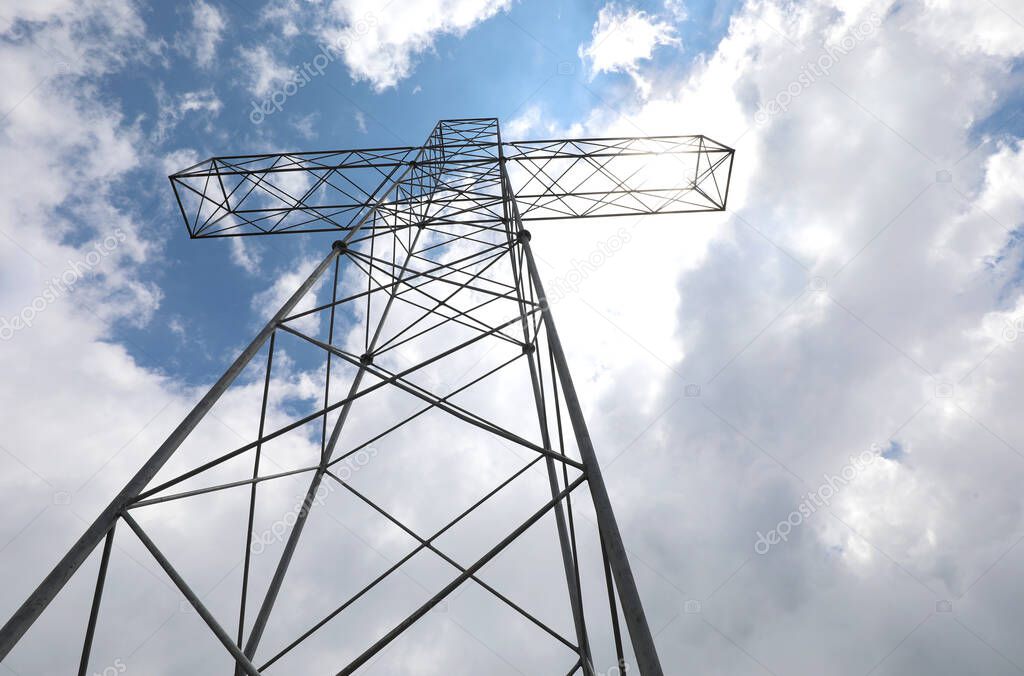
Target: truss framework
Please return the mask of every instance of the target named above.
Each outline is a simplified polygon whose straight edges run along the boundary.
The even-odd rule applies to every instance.
[[[0,633],[1,660],[101,541],[100,566],[80,661],[80,673],[87,673],[118,522],[137,538],[233,658],[237,674],[266,674],[415,557],[427,551],[450,566],[453,579],[368,645],[359,647],[335,673],[354,674],[462,585],[474,584],[566,651],[559,673],[595,674],[587,619],[595,612],[608,613],[619,669],[626,669],[620,618],[624,621],[640,673],[658,676],[662,671],[532,252],[524,221],[725,210],[733,151],[703,136],[680,136],[503,142],[496,118],[441,120],[422,147],[216,157],[170,177],[189,234],[195,238],[338,230],[342,238],[142,469],[119,494]],[[423,533],[339,471],[355,454],[406,429],[427,414],[443,414],[456,426],[469,426],[527,455],[528,460],[499,483],[484,490],[456,516]],[[283,644],[266,645],[266,631],[324,484],[345,490],[417,544],[362,588],[294,631]],[[142,513],[157,506],[239,489],[248,493],[243,573],[236,617],[215,616],[140,522]],[[543,620],[487,580],[484,569],[532,526],[553,516],[572,631],[568,634]],[[264,358],[262,401],[256,438],[182,471],[157,475],[246,366]],[[290,477],[306,477],[309,486],[261,598],[253,589],[251,561],[257,504],[267,486]],[[539,469],[547,484],[516,527],[493,537],[483,554],[463,562],[440,542],[467,517]],[[269,420],[268,401],[274,400],[274,361],[284,341],[310,349],[324,367],[323,393],[315,407],[278,426]],[[584,608],[574,497],[582,489],[590,493],[598,523],[607,602],[605,609]],[[385,392],[400,392],[418,405],[358,439],[349,433],[351,411]],[[474,393],[501,381],[531,401],[525,420],[482,409]],[[265,461],[268,445],[293,436],[315,445],[315,455],[297,466],[269,472]],[[331,300],[299,310],[300,304],[319,284],[330,290]],[[338,328],[353,317],[360,325],[356,331]]]
[[[507,168],[522,221],[718,211],[726,206],[733,151],[706,136],[661,136],[497,142],[494,137],[446,136],[440,126],[424,146],[216,157],[197,164],[170,177],[181,213],[192,238],[347,230],[364,221],[369,209],[402,210],[420,201],[440,167],[451,173],[493,166],[498,160]],[[418,168],[423,182],[407,194],[384,195],[396,176],[411,168]],[[422,215],[429,222],[445,213],[446,200],[462,198],[455,193],[435,197],[433,209]],[[499,208],[503,196],[490,194],[492,208]]]

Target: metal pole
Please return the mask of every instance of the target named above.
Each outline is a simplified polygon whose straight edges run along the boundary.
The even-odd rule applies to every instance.
[[[567,362],[529,243],[529,232],[521,230],[523,234],[520,238],[525,252],[528,271],[536,289],[546,334],[554,359],[567,409],[588,480],[600,531],[607,545],[609,564],[612,570],[640,673],[646,676],[663,676],[653,637],[650,631],[601,471],[573,383]],[[518,226],[522,227],[516,207],[514,212]]]
[[[96,626],[112,547],[115,529],[112,527],[106,536],[102,552],[96,585],[80,661],[78,676],[86,676],[95,633]]]
[[[260,463],[262,451],[262,440],[264,436],[275,345],[276,331],[270,336],[258,430],[258,441],[255,449],[247,524],[239,614],[236,645],[241,649],[243,644],[252,550],[252,543]],[[236,664],[235,675],[241,676],[241,668]],[[337,277],[338,259],[335,259],[335,283]]]
[[[514,241],[516,234],[511,225],[511,203],[514,199],[504,178],[506,173],[503,147],[499,125],[497,130],[498,170],[502,178],[502,188],[504,223],[509,243],[509,258],[517,290],[517,300],[520,313],[526,353],[542,442],[545,449],[552,449],[548,427],[546,410],[535,358],[534,344],[530,340],[528,316],[524,299],[525,294],[522,273],[515,255]],[[578,569],[571,547],[563,505],[559,503],[553,507],[568,589],[568,594],[580,651],[580,656],[585,676],[594,676],[593,662],[586,630],[585,617],[578,588],[579,582],[575,573]],[[555,496],[560,491],[554,460],[548,455],[546,464],[551,494]]]
[[[260,676],[260,672],[256,668],[242,653],[227,633],[191,588],[138,524],[126,511],[122,516],[125,521],[189,602],[235,659],[237,664],[243,671],[251,676]]]
[[[333,247],[329,254],[272,318],[144,465],[100,514],[4,626],[0,631],[0,660],[4,659],[15,645],[50,603],[113,526],[121,513],[144,489],[262,347],[277,326],[295,307],[339,254],[339,250]]]

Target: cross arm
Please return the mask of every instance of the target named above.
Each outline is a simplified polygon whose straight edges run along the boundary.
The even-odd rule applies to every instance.
[[[425,147],[392,147],[372,149],[262,154],[214,157],[169,176],[182,217],[192,238],[345,230],[351,227],[385,199],[395,199],[391,192],[400,178],[415,170],[417,159],[423,159]],[[406,192],[419,192],[415,181],[406,181]]]
[[[538,220],[715,211],[725,211],[734,150],[703,135],[538,140],[509,142],[505,147],[509,176],[523,221]]]
[[[537,220],[717,211],[726,209],[734,150],[702,135],[558,139],[500,142],[495,119],[440,121],[423,146],[225,156],[208,159],[170,176],[176,199],[191,238],[348,230],[379,214],[393,227],[438,217],[458,208],[462,188],[449,177],[463,164],[468,172],[504,162],[523,221]],[[495,181],[495,200],[502,199]]]

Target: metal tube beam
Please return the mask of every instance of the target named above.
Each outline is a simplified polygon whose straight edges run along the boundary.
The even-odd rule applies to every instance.
[[[240,598],[236,645],[240,650],[243,644],[251,562],[253,531],[255,515],[259,472],[262,452],[262,443],[258,443],[255,450],[248,512],[241,592]],[[271,335],[269,343],[258,431],[258,439],[262,439],[264,434],[272,372],[276,332]],[[241,676],[241,668],[236,664],[235,676]],[[338,259],[335,258],[335,278],[337,277]]]
[[[95,590],[81,656],[78,674],[82,676],[86,676],[95,633],[96,626],[112,547],[115,529],[112,527],[107,533],[102,551],[98,574]]]
[[[221,642],[225,646],[235,659],[236,663],[243,671],[251,676],[260,676],[260,672],[245,656],[235,644],[227,633],[201,601],[196,594],[133,518],[125,512],[122,517],[165,572]]]
[[[528,233],[520,237],[526,259],[528,271],[537,293],[546,335],[554,360],[570,420],[588,480],[600,531],[608,550],[609,564],[612,570],[630,637],[640,672],[646,676],[663,676],[663,672],[621,536],[600,467],[572,379],[563,347],[559,337],[530,245]],[[524,232],[518,210],[513,200],[513,214],[520,231]],[[508,183],[507,173],[503,179]]]
[[[625,674],[627,669],[625,661],[618,615],[618,605],[616,599],[613,579],[606,548],[603,537],[600,540],[602,556],[603,570],[604,570],[609,603],[610,617],[612,625],[614,642],[618,668],[620,674]]]
[[[0,660],[3,660],[78,569],[114,524],[119,515],[144,489],[225,392],[270,337],[280,321],[290,313],[339,254],[337,249],[333,249],[270,320],[149,459],[86,530],[0,631]]]
[[[348,676],[379,652],[465,582],[546,514],[553,507],[585,481],[585,477],[581,476],[557,495],[490,550],[449,584],[420,607],[337,674],[337,676]]]

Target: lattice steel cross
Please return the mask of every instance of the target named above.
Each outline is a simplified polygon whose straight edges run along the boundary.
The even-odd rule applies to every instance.
[[[503,142],[496,118],[441,120],[421,147],[215,157],[170,176],[181,214],[193,239],[337,231],[331,251],[84,534],[0,632],[2,660],[102,540],[98,575],[78,673],[87,673],[117,521],[124,521],[230,654],[237,673],[266,673],[408,562],[426,550],[445,563],[455,576],[390,628],[359,646],[351,637],[338,674],[354,673],[469,580],[569,654],[558,672],[595,674],[585,603],[589,587],[571,495],[583,486],[589,487],[597,523],[598,574],[619,669],[625,669],[626,652],[620,639],[620,609],[640,673],[655,676],[662,670],[531,248],[525,221],[725,210],[734,151],[702,135]],[[342,488],[417,545],[348,599],[331,601],[332,610],[279,633],[273,652],[258,652],[303,532],[326,486]],[[491,489],[475,490],[455,516],[425,534],[358,487],[350,462],[393,441],[404,447],[430,445],[420,425],[430,414],[459,428],[440,442],[475,433],[487,454],[526,453],[525,463]],[[135,517],[149,508],[242,491],[247,502],[242,575],[234,637],[225,627],[229,617],[216,617]],[[566,604],[574,635],[569,638],[484,579],[486,567],[540,521],[553,518]],[[264,350],[260,418],[251,441],[194,463],[169,461],[243,370]],[[249,603],[258,502],[286,477],[308,477],[309,483],[259,603]],[[315,407],[284,422],[270,412],[280,383],[272,375],[275,354],[285,340],[316,353],[324,388]],[[438,544],[509,490],[527,514],[505,535],[493,536],[495,520],[486,521],[487,549],[466,566]],[[274,456],[275,472],[266,471],[272,453],[286,438],[315,453],[299,462],[300,452]],[[315,302],[319,286],[330,288],[331,301]],[[476,396],[482,385],[493,390],[490,397]],[[539,476],[543,489],[526,484]]]

